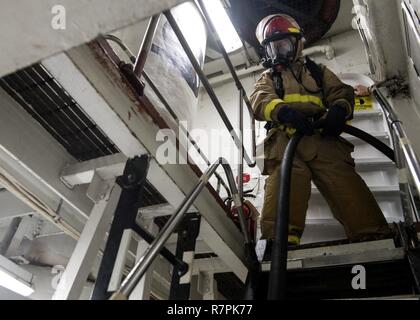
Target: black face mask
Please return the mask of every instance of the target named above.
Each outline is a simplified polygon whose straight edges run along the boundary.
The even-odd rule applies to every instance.
[[[285,66],[291,64],[294,60],[296,56],[297,44],[297,39],[294,37],[285,37],[287,38],[272,41],[268,42],[265,47],[267,57],[271,62],[272,66],[281,65]]]

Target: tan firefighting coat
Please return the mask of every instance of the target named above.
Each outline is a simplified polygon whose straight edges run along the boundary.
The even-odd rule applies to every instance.
[[[306,213],[311,192],[311,181],[313,181],[327,201],[335,218],[343,225],[348,237],[352,239],[361,238],[368,234],[385,234],[389,232],[387,223],[378,205],[366,184],[356,172],[354,161],[350,154],[354,151],[354,146],[349,142],[341,138],[323,137],[319,132],[312,136],[305,136],[299,144],[293,165],[290,206],[289,242],[297,243],[305,227]],[[347,110],[347,119],[351,120],[353,116],[354,104],[354,91],[352,87],[341,82],[336,75],[324,66],[320,66],[323,74],[323,85],[322,92],[313,94],[320,89],[302,60],[298,60],[292,67],[296,75],[305,86],[298,83],[290,70],[284,70],[282,74],[284,97],[279,97],[275,90],[271,72],[266,70],[256,82],[254,91],[250,97],[256,119],[260,121],[276,121],[279,110],[285,106],[301,111],[310,118],[314,117],[319,118],[326,114],[328,109],[336,104],[344,106]],[[273,232],[277,209],[279,169],[283,155],[293,129],[289,124],[279,124],[275,128],[270,130],[263,144],[263,151],[260,155],[264,166],[262,170],[264,175],[269,175],[266,181],[264,205],[261,221],[263,238],[274,238]]]

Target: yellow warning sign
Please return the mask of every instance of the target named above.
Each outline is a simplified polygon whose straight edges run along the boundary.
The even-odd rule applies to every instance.
[[[366,96],[362,97],[356,97],[355,100],[355,111],[362,111],[373,110],[373,101],[371,96]]]

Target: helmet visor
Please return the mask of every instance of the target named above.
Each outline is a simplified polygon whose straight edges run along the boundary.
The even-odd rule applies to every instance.
[[[297,39],[294,37],[288,37],[286,38],[272,41],[267,44],[266,49],[267,54],[273,63],[288,63],[292,62],[295,58],[296,53]]]

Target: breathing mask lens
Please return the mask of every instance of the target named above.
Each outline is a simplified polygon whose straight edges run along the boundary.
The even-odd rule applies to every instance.
[[[268,55],[274,64],[282,64],[291,63],[295,57],[297,39],[293,37],[287,38],[273,41],[267,44],[267,48],[266,50]]]

